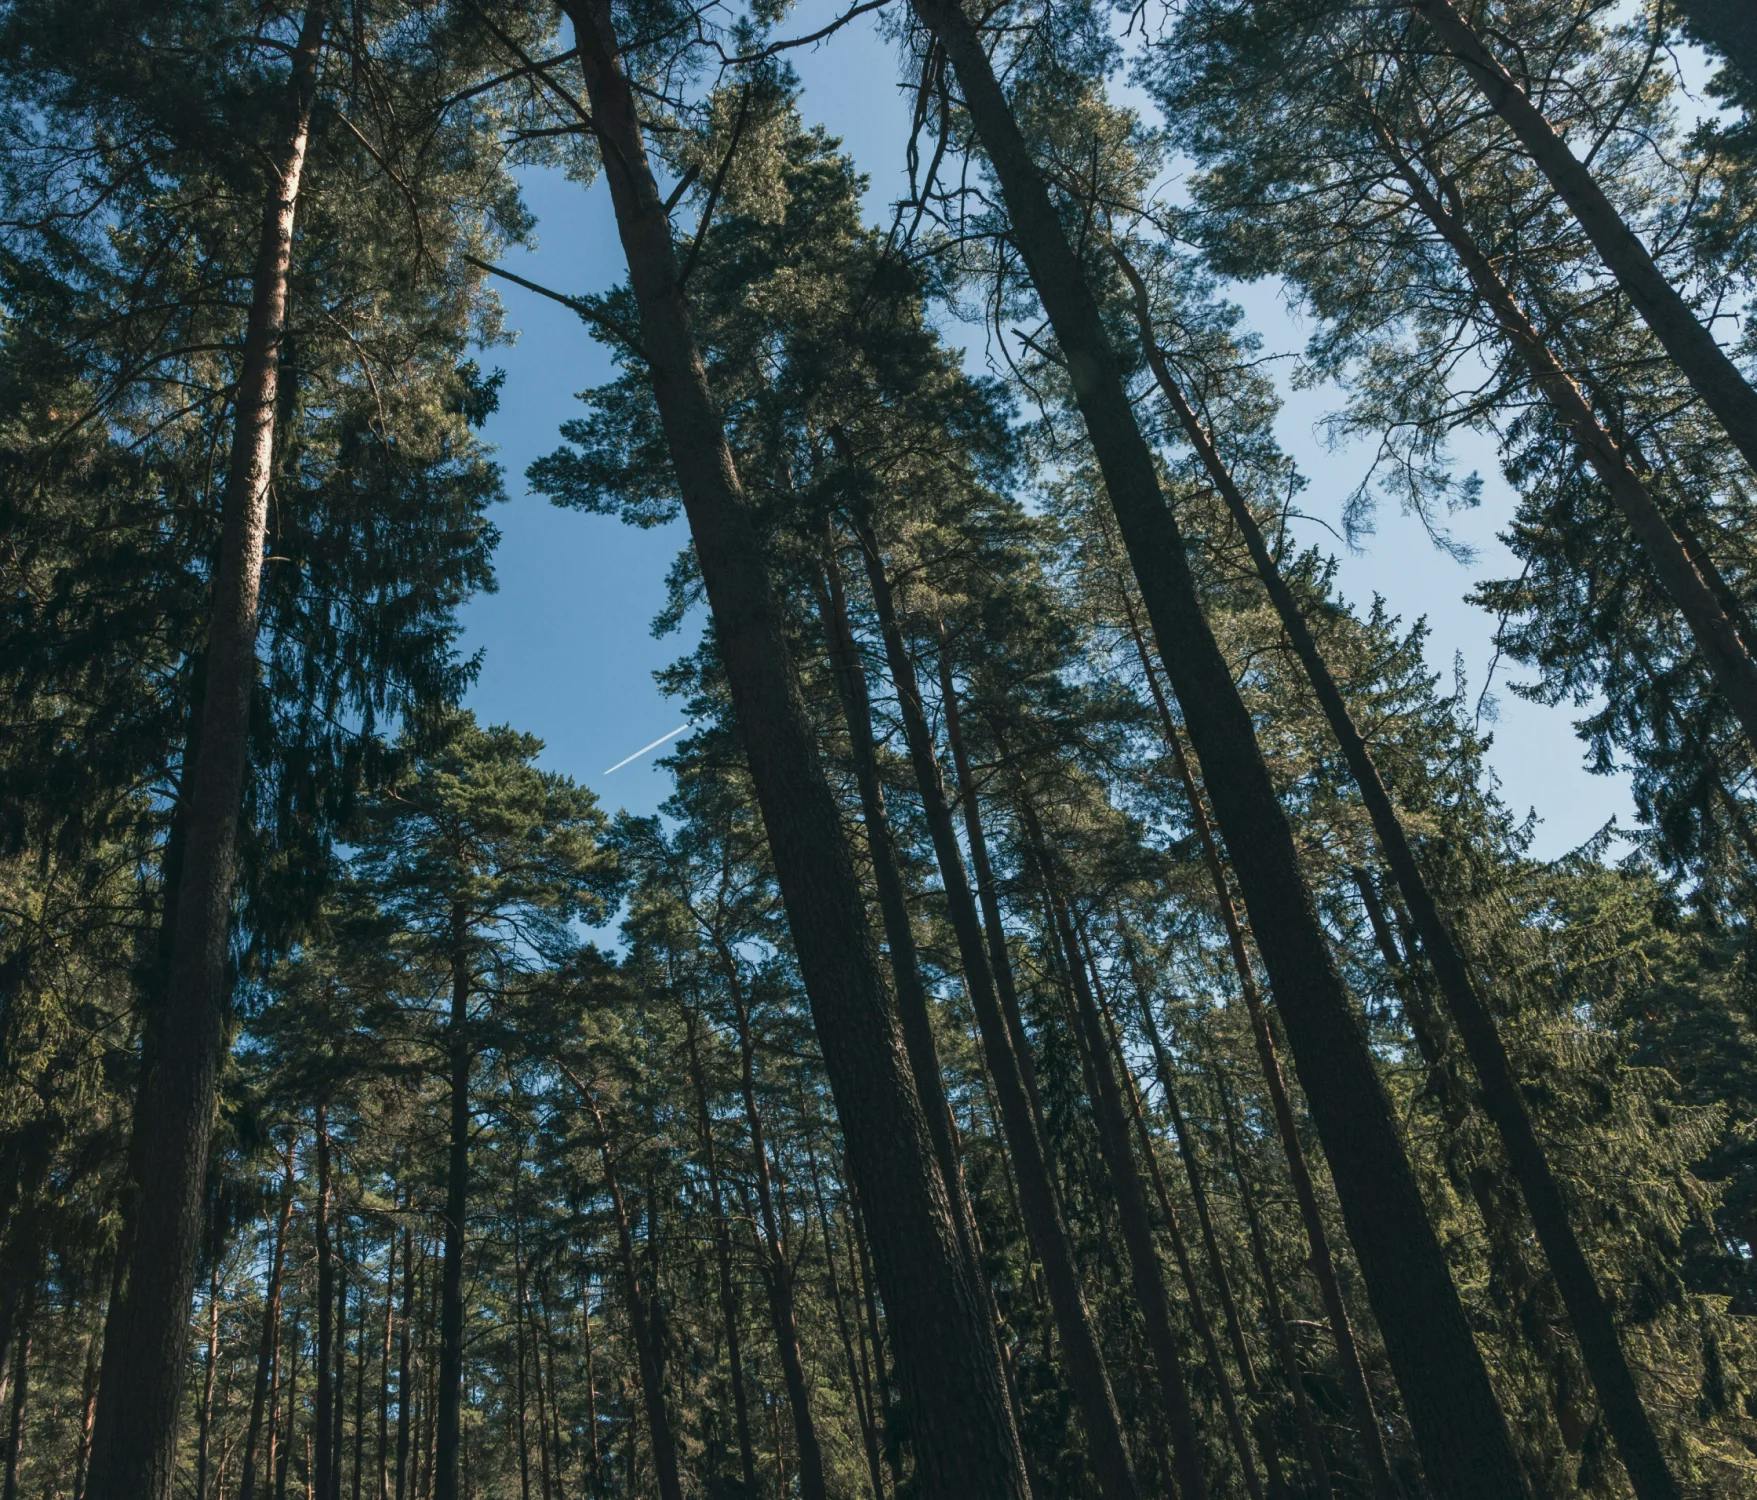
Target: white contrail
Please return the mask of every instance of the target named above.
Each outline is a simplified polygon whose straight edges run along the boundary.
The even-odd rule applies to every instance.
[[[685,732],[691,726],[687,723],[676,728],[634,752],[600,774],[606,776],[620,769]]]

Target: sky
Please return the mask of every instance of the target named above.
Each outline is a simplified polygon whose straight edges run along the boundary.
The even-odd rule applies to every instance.
[[[505,281],[497,283],[513,343],[490,350],[483,362],[506,371],[501,404],[485,430],[506,472],[508,502],[496,509],[498,592],[477,597],[465,609],[463,648],[482,653],[481,673],[467,701],[480,718],[536,734],[546,743],[542,763],[594,789],[608,811],[653,812],[670,789],[659,761],[670,746],[635,753],[684,724],[681,707],[661,694],[652,673],[694,647],[703,620],[656,641],[650,626],[664,600],[664,579],[687,534],[682,523],[641,531],[612,518],[559,509],[528,488],[525,468],[558,445],[560,424],[581,412],[578,393],[613,376],[609,354],[565,308]],[[1377,591],[1404,620],[1427,617],[1429,661],[1449,685],[1455,658],[1463,663],[1473,703],[1494,657],[1492,617],[1464,600],[1476,579],[1509,576],[1518,567],[1495,537],[1514,505],[1487,442],[1468,442],[1454,450],[1461,472],[1475,468],[1484,480],[1481,506],[1452,519],[1452,534],[1477,552],[1464,566],[1434,547],[1419,521],[1384,509],[1362,552],[1352,553],[1336,539],[1343,500],[1361,480],[1367,454],[1327,448],[1317,427],[1339,401],[1334,390],[1285,391],[1277,435],[1309,481],[1299,505],[1312,519],[1294,525],[1298,539],[1338,553],[1341,592],[1363,610]],[[1506,690],[1521,671],[1504,662],[1496,671],[1490,763],[1513,810],[1540,809],[1534,853],[1551,858],[1583,842],[1613,816],[1629,827],[1633,808],[1623,779],[1588,775],[1572,724],[1579,711],[1535,706]],[[870,180],[865,207],[872,222],[889,225],[891,204],[906,193],[904,153],[910,117],[896,54],[867,15],[817,47],[788,54],[802,81],[801,114],[836,135]],[[627,274],[603,183],[584,188],[552,172],[530,172],[523,178],[527,202],[537,219],[535,244],[504,256],[506,269],[570,295],[608,290]],[[1234,289],[1266,351],[1295,353],[1309,333],[1269,284]],[[782,35],[810,33],[835,13],[823,0],[808,0],[784,21]],[[975,368],[986,359],[982,330],[949,325],[944,330]]]

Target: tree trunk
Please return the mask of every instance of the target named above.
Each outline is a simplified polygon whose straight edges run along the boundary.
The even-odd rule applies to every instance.
[[[1757,393],[1668,279],[1584,165],[1488,47],[1473,25],[1449,0],[1405,0],[1447,52],[1454,57],[1573,214],[1631,303],[1752,468],[1757,473]],[[1667,1489],[1641,1493],[1676,1493],[1676,1486],[1666,1475]]]
[[[1480,1085],[1484,1109],[1498,1131],[1557,1282],[1618,1450],[1643,1500],[1667,1500],[1677,1494],[1618,1337],[1612,1314],[1573,1228],[1563,1192],[1540,1142],[1493,1015],[1477,990],[1466,959],[1424,876],[1399,816],[1344,697],[1241,491],[1153,341],[1145,288],[1118,250],[1115,255],[1134,284],[1143,338],[1160,385],[1246,543],[1248,551],[1349,768],[1402,897],[1409,908]],[[1757,746],[1757,665],[1743,658],[1749,673],[1752,745]],[[1411,167],[1407,179],[1412,191],[1438,211],[1440,206]],[[1693,576],[1730,634],[1732,628],[1699,575]],[[1676,543],[1643,487],[1639,486],[1654,522]],[[1557,377],[1584,410],[1584,399],[1557,366]],[[1523,322],[1533,344],[1541,350],[1535,329]]]
[[[1101,1493],[1115,1500],[1140,1494],[1107,1368],[1082,1292],[1063,1215],[1009,1025],[1000,1005],[978,910],[967,879],[913,664],[901,632],[894,594],[872,525],[862,516],[857,532],[903,722],[915,780],[922,800],[987,1068],[996,1094],[1004,1139],[1015,1167],[1023,1219],[1047,1283],[1070,1386],[1082,1416]],[[961,795],[973,799],[974,789],[966,786]]]
[[[25,1424],[28,1408],[33,1316],[35,1293],[34,1288],[27,1291],[18,1321],[18,1330],[13,1342],[9,1412],[3,1475],[0,1479],[0,1500],[19,1500],[19,1472],[23,1456]]]
[[[243,793],[269,488],[274,467],[279,358],[286,312],[293,229],[313,108],[324,11],[320,0],[308,9],[292,55],[284,135],[272,146],[274,163],[258,240],[251,301],[235,399],[236,415],[223,501],[220,552],[213,582],[197,757],[187,773],[186,831],[162,1013],[152,1031],[160,1040],[143,1059],[130,1161],[132,1213],[121,1292],[109,1306],[91,1474],[93,1494],[165,1500],[173,1484],[178,1412],[217,1080],[228,999],[226,978],[235,847]]]
[[[318,1331],[315,1361],[315,1389],[312,1422],[313,1471],[311,1477],[317,1500],[330,1500],[330,1475],[333,1458],[333,1410],[335,1397],[333,1375],[335,1287],[334,1258],[330,1228],[332,1193],[330,1140],[325,1105],[317,1106],[315,1125],[317,1186],[314,1232],[316,1246]]]
[[[397,1260],[397,1235],[393,1222],[386,1244],[384,1312],[378,1388],[376,1456],[377,1475],[376,1500],[390,1500],[390,1467],[389,1403],[391,1360],[395,1319],[395,1295]]]
[[[95,1422],[100,1354],[101,1322],[88,1337],[80,1409],[75,1467],[71,1500],[86,1500],[91,1439]]]
[[[569,1076],[593,1116],[618,1238],[619,1255],[628,1292],[628,1315],[636,1350],[639,1378],[653,1455],[656,1483],[661,1500],[682,1500],[683,1491],[678,1464],[676,1440],[664,1394],[665,1357],[656,1288],[649,1289],[643,1281],[634,1248],[633,1231],[622,1188],[614,1149],[600,1108],[589,1087]]]
[[[403,1233],[403,1270],[401,1315],[398,1337],[397,1424],[396,1431],[395,1500],[415,1500],[408,1482],[412,1477],[409,1465],[412,1434],[412,1411],[414,1400],[412,1360],[412,1338],[415,1307],[415,1268],[412,1229],[406,1226]]]
[[[886,1209],[873,1223],[873,1245],[910,1402],[918,1465],[925,1489],[980,1500],[1023,1500],[1029,1489],[997,1344],[980,1286],[964,1252],[895,1017],[890,1007],[836,800],[819,762],[809,720],[791,664],[784,617],[767,575],[767,547],[747,504],[694,338],[664,203],[650,169],[607,0],[566,0],[641,324],[641,340],[695,547],[734,706],[854,1174],[866,1199]]]
[[[242,1470],[237,1500],[255,1500],[257,1455],[266,1411],[271,1432],[274,1421],[273,1405],[275,1380],[278,1370],[286,1240],[293,1209],[295,1169],[295,1138],[290,1132],[284,1159],[282,1193],[271,1260],[252,1396],[242,1461]],[[272,1474],[272,1437],[271,1458],[264,1471]]]
[[[1159,487],[1153,455],[1140,431],[1095,299],[973,25],[950,0],[913,0],[915,11],[944,47],[1000,186],[1017,243],[1066,359],[1074,393],[1224,832],[1294,1049],[1295,1057],[1431,1481],[1439,1496],[1520,1495],[1525,1487],[1508,1430],[1398,1133],[1395,1118],[1301,873],[1290,829],[1236,683],[1203,614],[1178,527]]]
[[[1243,923],[1237,912],[1203,797],[1155,673],[1126,583],[1119,580],[1125,616],[1160,723],[1161,732],[1187,803],[1227,939],[1229,953],[1245,1004],[1262,1074],[1308,1242],[1310,1263],[1326,1310],[1373,1491],[1378,1500],[1392,1500],[1398,1490],[1391,1475],[1380,1422],[1341,1288],[1302,1142],[1245,939]]]
[[[470,1110],[469,1090],[474,1052],[469,1030],[468,1009],[471,993],[467,913],[461,900],[453,903],[450,920],[451,942],[451,1004],[446,1043],[449,1067],[449,1129],[441,1292],[434,1500],[461,1500],[460,1485],[464,1315],[463,1294],[463,1266],[468,1195]]]
[[[685,1011],[685,1021],[688,1065],[695,1098],[697,1131],[709,1187],[710,1205],[714,1218],[714,1242],[718,1293],[726,1336],[735,1439],[738,1446],[741,1478],[748,1492],[755,1496],[757,1483],[744,1372],[737,1298],[732,1275],[731,1241],[704,1077],[699,1050],[699,1019],[693,1011]]]
[[[1158,1391],[1172,1444],[1173,1466],[1180,1500],[1202,1500],[1208,1493],[1199,1437],[1172,1318],[1170,1296],[1154,1241],[1146,1196],[1129,1141],[1128,1124],[1104,1032],[1064,904],[1054,882],[1041,829],[1030,805],[1021,798],[1018,812],[1025,829],[1030,857],[1047,898],[1053,930],[1046,936],[1074,1011],[1076,1045],[1081,1052],[1100,1150],[1116,1208],[1136,1304],[1158,1380]]]
[[[1225,1080],[1216,1068],[1215,1077],[1233,1170],[1254,1259],[1263,1288],[1265,1318],[1294,1406],[1296,1420],[1307,1461],[1312,1494],[1319,1500],[1330,1500],[1333,1490],[1328,1462],[1319,1428],[1310,1402],[1270,1260],[1260,1214],[1238,1142],[1236,1124]]]
[[[771,1166],[755,1092],[754,1055],[747,1001],[732,953],[721,943],[720,954],[734,1004],[738,1034],[741,1092],[747,1123],[763,1242],[757,1249],[799,1455],[799,1483],[804,1500],[826,1500],[822,1454],[811,1412],[799,1342],[794,1293],[794,1271],[781,1218],[777,1213],[771,1179]]]
[[[195,1500],[207,1500],[214,1397],[219,1349],[220,1258],[217,1234],[213,1238],[208,1293],[208,1330],[203,1373],[203,1392],[198,1424],[196,1470],[194,1485]]]

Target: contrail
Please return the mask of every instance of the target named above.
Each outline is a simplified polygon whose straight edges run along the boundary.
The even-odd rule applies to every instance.
[[[685,732],[690,727],[687,722],[639,749],[616,763],[601,774],[606,776],[618,770]]]

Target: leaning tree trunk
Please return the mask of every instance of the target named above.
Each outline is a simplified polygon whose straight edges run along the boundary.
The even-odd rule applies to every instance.
[[[1292,834],[1231,670],[1204,616],[1182,535],[1161,491],[1152,452],[1140,431],[1099,307],[973,24],[951,0],[913,0],[915,12],[937,38],[959,79],[971,121],[994,169],[1012,231],[1066,360],[1073,390],[1226,838],[1368,1287],[1431,1483],[1439,1496],[1521,1495],[1525,1487],[1512,1440],[1397,1130],[1396,1120],[1299,866]]]
[[[1484,38],[1450,0],[1406,0],[1413,11],[1477,86],[1487,103],[1515,135],[1560,198],[1564,201],[1635,309],[1753,469],[1757,472],[1757,393],[1663,272],[1584,164],[1485,43]],[[1676,1493],[1668,1477],[1668,1489],[1652,1493]]]
[[[243,794],[269,489],[274,465],[279,362],[286,315],[294,220],[306,159],[324,17],[321,0],[309,8],[292,54],[284,134],[276,144],[257,248],[252,295],[235,399],[235,425],[222,505],[221,543],[213,583],[197,756],[187,773],[185,835],[165,993],[153,1030],[160,1042],[144,1060],[136,1105],[136,1138],[130,1152],[132,1216],[122,1285],[108,1316],[89,1489],[98,1500],[162,1500],[174,1478],[178,1410],[227,1000],[226,972],[236,841]]]
[[[1246,499],[1154,341],[1144,285],[1119,248],[1113,253],[1133,286],[1143,343],[1161,389],[1236,525],[1360,793],[1396,884],[1412,915],[1447,1007],[1478,1077],[1484,1109],[1498,1131],[1561,1294],[1618,1451],[1642,1500],[1666,1500],[1677,1492],[1620,1342],[1610,1307],[1574,1231],[1562,1189],[1538,1137],[1496,1021],[1478,990],[1464,955],[1420,867],[1404,826],[1348,705]],[[1406,180],[1435,213],[1444,211],[1411,168]],[[1750,674],[1752,725],[1757,727],[1757,664],[1742,658]],[[1691,574],[1729,632],[1732,628],[1698,574]],[[1646,496],[1655,523],[1676,546],[1676,538]],[[1584,407],[1579,390],[1562,375],[1560,384]],[[1544,349],[1529,321],[1522,323],[1536,349]],[[1522,317],[1506,295],[1510,316]]]
[[[1022,1216],[1046,1282],[1070,1386],[1080,1408],[1101,1493],[1115,1500],[1140,1494],[1102,1351],[1084,1298],[1069,1236],[1011,1031],[999,1002],[984,940],[982,922],[967,879],[912,660],[902,636],[892,588],[873,527],[862,517],[856,527],[918,790],[922,800],[968,992],[998,1104],[1003,1135],[1015,1168]],[[1176,1411],[1167,1412],[1176,1426]]]
[[[1029,1488],[995,1335],[977,1274],[964,1251],[885,985],[836,798],[824,774],[791,660],[784,617],[768,576],[765,543],[747,503],[695,342],[664,201],[652,174],[607,0],[566,0],[640,321],[642,346],[711,609],[717,639],[853,1172],[865,1202],[884,1206],[869,1225],[909,1408],[921,1483],[927,1491],[974,1500],[1022,1500]]]

